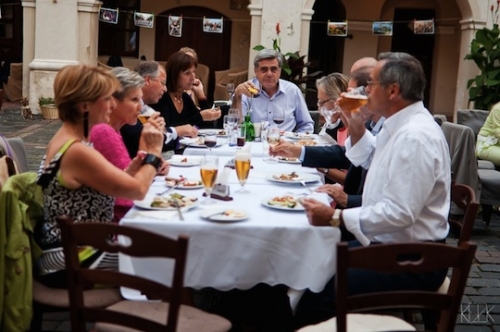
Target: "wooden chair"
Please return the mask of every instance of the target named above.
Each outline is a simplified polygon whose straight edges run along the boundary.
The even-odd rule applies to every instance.
[[[71,316],[71,323],[72,331],[85,331],[85,322],[98,322],[95,327],[95,331],[130,331],[125,326],[138,330],[151,331],[227,331],[231,328],[231,323],[222,317],[210,314],[189,306],[181,305],[181,300],[183,293],[183,284],[188,242],[188,236],[181,236],[176,240],[143,230],[113,224],[97,223],[75,223],[68,217],[62,217],[58,219],[61,230],[70,292]],[[175,260],[175,265],[171,288],[155,281],[114,271],[94,270],[80,267],[78,259],[78,245],[89,245],[104,252],[119,253],[139,258],[154,257],[161,257]],[[99,284],[120,286],[135,289],[140,291],[149,298],[163,301],[122,301],[104,309],[92,308],[87,307],[83,299],[83,288],[85,284]],[[109,240],[121,236],[127,244],[120,244]]]
[[[438,327],[438,332],[451,332],[454,328],[461,300],[477,245],[470,242],[464,242],[458,247],[435,243],[414,243],[373,245],[368,247],[348,248],[347,243],[339,243],[337,247],[338,254],[336,284],[336,303],[337,317],[316,325],[303,328],[299,332],[328,331],[344,332],[360,325],[371,331],[388,331],[393,330],[404,331],[415,330],[415,328],[399,318],[369,314],[353,314],[349,312],[369,311],[392,308],[426,308],[434,310],[439,310],[441,314]],[[353,268],[368,269],[388,273],[401,273],[410,272],[421,273],[450,267],[454,268],[450,286],[446,294],[429,291],[388,291],[348,296],[348,269]],[[403,259],[407,255],[418,259]]]

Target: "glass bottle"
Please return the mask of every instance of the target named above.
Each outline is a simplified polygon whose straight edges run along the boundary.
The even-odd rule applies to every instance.
[[[255,137],[255,130],[250,118],[251,116],[251,112],[248,112],[245,116],[245,118],[243,124],[246,128],[246,141],[249,142],[250,142],[254,141]]]

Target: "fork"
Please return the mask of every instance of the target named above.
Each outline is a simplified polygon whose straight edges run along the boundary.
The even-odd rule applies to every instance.
[[[177,187],[180,183],[181,182],[176,182],[176,184],[174,186],[170,187],[164,191],[160,193],[155,194],[158,196],[163,196],[167,193],[171,191]]]
[[[179,215],[179,219],[182,221],[184,221],[184,219],[181,209],[181,207],[177,198],[174,198],[173,201],[177,211]]]
[[[300,184],[306,188],[311,194],[315,193],[315,191],[308,187],[307,186],[304,180],[300,179],[301,180],[298,180]]]

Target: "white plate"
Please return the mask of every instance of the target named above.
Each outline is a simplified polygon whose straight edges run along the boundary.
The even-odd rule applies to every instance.
[[[198,189],[203,188],[203,185],[201,184],[190,186],[186,186],[182,183],[175,188],[178,189],[187,190]],[[192,182],[200,182],[202,181],[188,179],[185,181]],[[168,187],[172,187],[172,184],[167,181],[166,182],[166,186]]]
[[[205,148],[207,148],[205,144],[199,144],[197,138],[184,138],[178,141],[181,143],[190,147]],[[226,143],[226,140],[225,139],[217,138],[217,142],[215,147],[218,147]]]
[[[169,160],[169,162],[171,166],[182,167],[189,167],[197,165],[199,165],[199,163],[194,163],[189,161],[189,160],[185,162],[177,160]]]
[[[284,132],[283,137],[299,140],[307,139],[311,139],[313,140],[318,138],[319,137],[315,134],[311,134],[292,132]]]
[[[275,205],[269,204],[269,200],[270,202],[275,196],[271,197],[268,197],[262,200],[261,203],[263,205],[270,208],[279,210],[292,211],[304,211],[305,209],[302,205],[298,203],[294,208],[290,208],[290,207],[279,205]]]
[[[206,209],[200,210],[200,216],[205,219],[212,221],[228,222],[232,222],[241,221],[247,219],[250,215],[245,211],[236,209],[232,209],[228,208],[227,209],[215,208],[210,208]],[[237,215],[232,216],[222,214],[226,211],[234,211]]]
[[[313,174],[301,173],[297,173],[298,177],[293,180],[281,180],[274,177],[275,176],[279,177],[283,174],[290,174],[291,172],[289,173],[277,173],[268,175],[266,178],[267,179],[274,182],[290,184],[295,184],[300,185],[300,184],[299,180],[303,180],[305,183],[309,183],[319,181],[320,177],[317,175]]]
[[[198,130],[198,133],[202,135],[205,135],[210,132],[215,132],[217,137],[225,137],[227,136],[225,130],[223,129],[202,129]]]
[[[176,207],[152,207],[151,204],[153,200],[153,198],[157,196],[154,194],[152,195],[148,195],[142,200],[136,200],[133,202],[135,206],[142,209],[155,210],[176,211]],[[187,211],[195,207],[199,204],[199,200],[199,199],[192,203],[192,205],[186,206],[181,208],[182,211]],[[167,196],[171,194],[174,194],[172,193],[168,193]],[[183,194],[178,193],[181,195]]]
[[[282,163],[297,164],[301,164],[301,161],[297,158],[293,158],[293,160],[288,160],[291,158],[278,157],[278,162]]]

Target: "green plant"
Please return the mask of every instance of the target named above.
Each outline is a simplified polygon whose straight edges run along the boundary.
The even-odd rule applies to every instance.
[[[281,54],[283,61],[280,78],[291,82],[295,84],[303,90],[302,84],[306,83],[310,80],[313,79],[322,74],[322,72],[318,71],[305,75],[304,72],[306,68],[310,67],[310,62],[305,62],[306,55],[300,56],[299,52],[288,52],[284,55],[281,50],[280,24],[278,22],[275,28],[276,30],[277,38],[273,40],[273,49]],[[267,48],[262,45],[258,45],[252,48],[255,50],[258,51]]]
[[[39,100],[39,104],[40,106],[51,105],[55,105],[55,101],[54,98],[50,97],[40,97]]]
[[[490,110],[493,105],[500,101],[500,30],[498,24],[494,23],[492,28],[484,28],[476,32],[475,37],[471,42],[470,53],[466,55],[465,59],[474,61],[481,73],[474,78],[468,80],[467,87],[469,90],[469,100],[474,102],[474,107],[478,109]],[[498,16],[500,2],[497,3],[496,11],[493,4],[490,9],[492,15]]]

